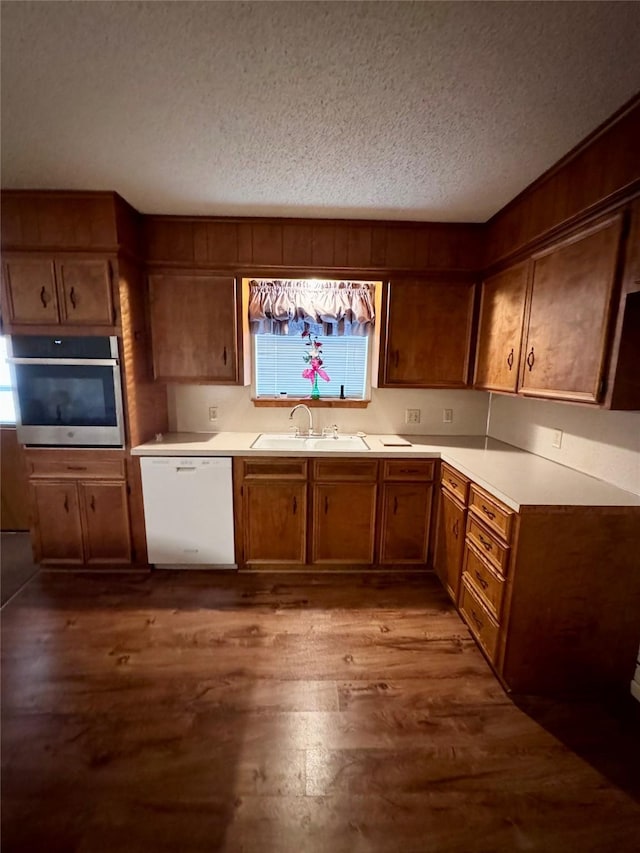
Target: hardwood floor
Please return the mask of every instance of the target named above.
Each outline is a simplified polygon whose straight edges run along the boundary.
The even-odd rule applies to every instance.
[[[291,575],[159,572],[148,575],[113,576],[39,573],[3,610],[2,851],[101,853],[105,851],[259,851],[263,853],[325,853],[460,851],[635,851],[640,849],[640,756],[635,706],[610,709],[600,705],[521,699],[522,710],[503,692],[435,578],[412,575]],[[554,735],[573,742],[580,756]]]

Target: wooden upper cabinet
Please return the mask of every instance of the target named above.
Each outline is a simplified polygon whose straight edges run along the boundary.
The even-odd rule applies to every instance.
[[[607,343],[622,233],[622,214],[610,218],[533,256],[530,309],[524,336],[520,373],[520,394],[586,402],[598,402],[606,359]]]
[[[101,259],[69,259],[56,262],[56,269],[60,301],[61,322],[67,324],[99,324],[109,325],[114,322],[111,282],[111,269],[108,261]]]
[[[476,388],[514,393],[517,388],[529,265],[525,261],[486,279],[482,284],[481,301],[474,384]]]
[[[29,325],[34,324],[57,324],[59,319],[54,260],[50,258],[21,258],[7,261],[4,265],[4,280],[7,322],[11,324]]]
[[[5,303],[8,324],[13,326],[32,325],[86,325],[109,326],[115,325],[111,283],[111,265],[108,259],[33,257],[10,257],[4,264]]]
[[[153,274],[149,278],[154,376],[163,381],[193,381],[238,384],[240,380],[240,355],[238,310],[240,295],[236,280],[229,276],[173,274]]]
[[[380,387],[466,387],[469,383],[469,367],[475,283],[471,281],[441,281],[395,280],[388,284],[384,295],[383,314],[387,322],[383,332],[383,348],[380,367]]]

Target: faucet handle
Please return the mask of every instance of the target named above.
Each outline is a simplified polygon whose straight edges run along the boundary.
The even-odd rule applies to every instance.
[[[328,437],[330,436],[337,439],[338,437],[338,426],[335,424],[333,424],[328,427],[323,428],[322,435]]]

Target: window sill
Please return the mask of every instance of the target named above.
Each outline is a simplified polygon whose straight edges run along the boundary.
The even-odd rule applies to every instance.
[[[342,399],[338,398],[322,398],[315,400],[308,397],[297,398],[289,397],[284,398],[280,397],[274,398],[263,397],[259,398],[252,398],[254,407],[285,407],[290,408],[302,402],[309,407],[342,408],[367,408],[371,400]]]

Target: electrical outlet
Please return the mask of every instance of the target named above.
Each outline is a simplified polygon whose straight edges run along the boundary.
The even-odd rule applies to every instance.
[[[553,433],[552,447],[555,448],[560,449],[562,445],[563,431],[559,429],[555,429]]]
[[[443,422],[446,423],[452,423],[453,421],[453,409],[448,408],[450,409],[445,408],[444,410],[443,408]]]
[[[212,422],[216,421],[218,418],[218,407],[216,406],[210,406],[208,412],[209,410],[209,421]]]
[[[421,420],[421,409],[405,409],[405,424],[419,424]]]

